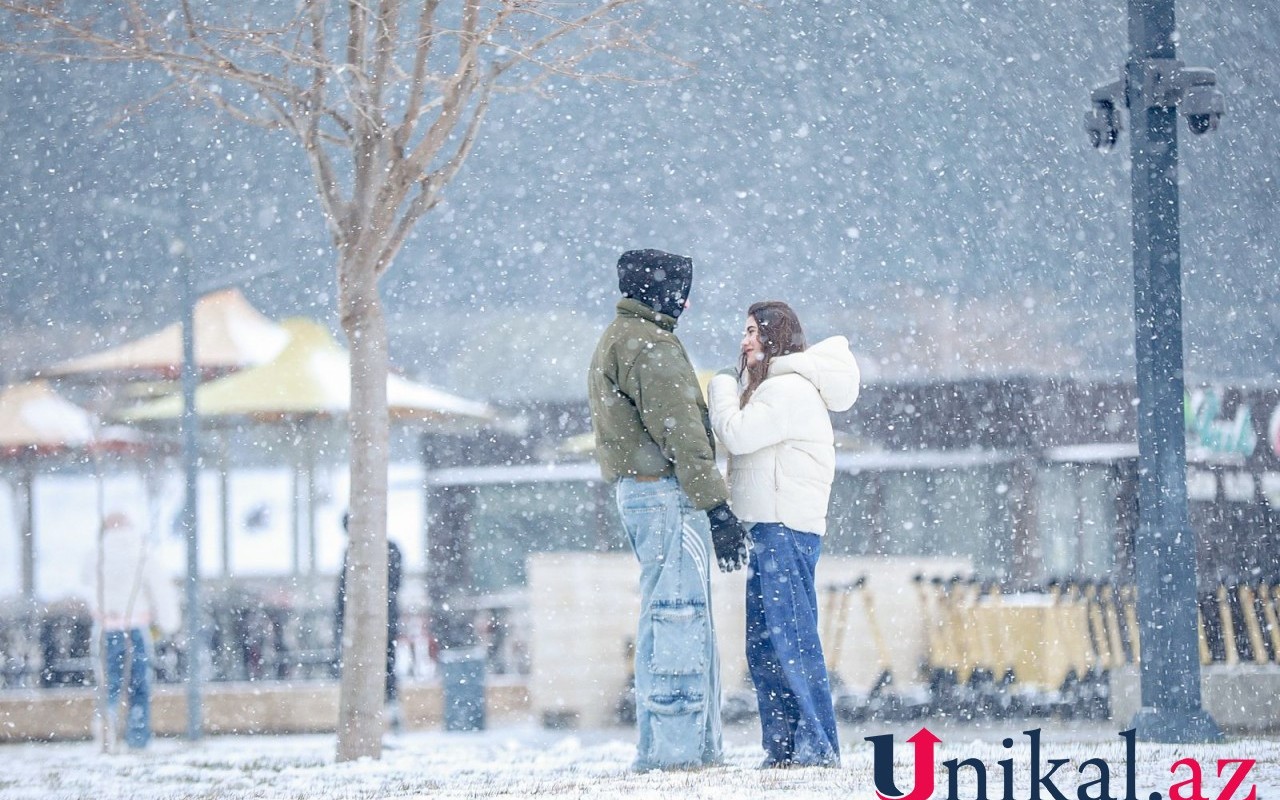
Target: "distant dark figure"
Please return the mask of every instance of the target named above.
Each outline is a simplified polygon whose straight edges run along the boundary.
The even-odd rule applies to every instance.
[[[399,629],[398,597],[402,576],[402,554],[397,544],[388,538],[387,625],[385,696],[392,731],[399,732],[403,720],[398,700],[398,691],[396,673],[396,641]],[[348,553],[344,552],[342,566],[339,576],[336,601],[335,644],[340,663],[346,600],[346,577]],[[349,533],[349,514],[343,513],[343,531]]]

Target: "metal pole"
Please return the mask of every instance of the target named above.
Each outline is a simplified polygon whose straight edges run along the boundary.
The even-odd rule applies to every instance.
[[[305,516],[305,525],[307,556],[307,577],[309,581],[315,578],[317,567],[317,546],[315,516],[316,496],[316,464],[315,429],[310,422],[303,427],[306,477],[305,489],[306,493]]]
[[[21,503],[21,571],[22,595],[29,608],[34,607],[36,598],[35,593],[34,504],[34,480],[32,471],[24,466],[18,480],[19,491],[15,493]]]
[[[187,738],[191,741],[198,741],[202,735],[201,669],[203,660],[203,643],[200,602],[199,556],[197,514],[197,430],[198,420],[195,404],[197,369],[195,357],[195,296],[192,264],[183,242],[175,239],[171,248],[174,254],[181,257],[182,304],[183,308],[182,333],[183,358],[181,379],[183,403],[181,423],[185,485],[185,499],[181,516],[186,542],[186,562],[187,572],[185,584],[187,650]]]
[[[1138,405],[1139,479],[1139,519],[1135,542],[1141,658],[1141,708],[1132,724],[1141,740],[1179,743],[1219,741],[1223,735],[1201,704],[1201,674],[1197,645],[1196,542],[1187,511],[1183,359],[1180,282],[1177,107],[1145,95],[1152,89],[1153,59],[1175,59],[1175,17],[1173,0],[1128,0],[1130,56],[1126,66],[1130,97],[1135,295],[1135,334]]]
[[[220,522],[219,526],[220,534],[220,560],[223,578],[229,578],[232,572],[231,555],[231,513],[229,467],[229,448],[224,434],[219,434],[218,438],[219,450],[219,484]]]
[[[305,501],[303,496],[305,481],[302,474],[302,468],[299,464],[299,446],[296,439],[290,451],[292,459],[291,472],[293,502],[292,507],[292,574],[295,581],[303,574],[305,526],[303,519]]]

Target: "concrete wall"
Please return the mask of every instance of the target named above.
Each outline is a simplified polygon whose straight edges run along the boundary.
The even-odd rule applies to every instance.
[[[1224,732],[1236,734],[1280,733],[1280,665],[1252,665],[1201,666],[1202,705]],[[1120,727],[1127,727],[1141,707],[1141,692],[1139,670],[1135,665],[1111,672],[1112,718]]]
[[[548,553],[529,556],[528,570],[531,624],[532,673],[529,680],[530,708],[541,720],[588,727],[617,724],[616,709],[626,690],[633,665],[629,645],[634,639],[639,608],[639,568],[632,554]],[[972,570],[966,560],[950,559],[822,557],[817,574],[822,632],[828,662],[847,685],[869,688],[885,663],[898,681],[914,682],[926,648],[926,633],[913,576],[967,574]],[[745,569],[729,574],[716,572],[713,577],[713,611],[722,663],[722,683],[726,693],[751,691],[745,660]],[[866,574],[886,651],[877,654],[861,595],[852,595],[842,615],[822,587],[851,581]]]
[[[338,684],[334,682],[284,684],[266,683],[207,684],[202,694],[203,728],[207,734],[326,732],[335,730],[338,711]],[[91,739],[96,700],[94,689],[73,689],[0,692],[0,742]],[[401,684],[400,694],[405,728],[440,727],[443,721],[443,701],[439,684]],[[491,676],[486,687],[487,720],[492,724],[527,719],[529,705],[525,683]],[[153,728],[158,735],[185,735],[187,722],[185,686],[160,686],[153,693]]]

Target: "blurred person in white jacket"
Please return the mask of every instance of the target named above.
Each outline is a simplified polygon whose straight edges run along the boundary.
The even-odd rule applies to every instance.
[[[836,335],[807,348],[802,327],[794,311],[785,303],[769,300],[749,307],[736,378],[729,370],[714,376],[709,387],[709,409],[714,431],[729,454],[728,475],[731,509],[749,527],[752,541],[746,594],[747,658],[760,710],[765,766],[839,766],[840,754],[833,704],[818,628],[815,577],[835,469],[834,438],[829,412],[848,410],[857,398],[861,375],[846,338]]]
[[[123,740],[130,749],[145,749],[151,738],[150,694],[151,682],[152,627],[171,634],[177,630],[180,617],[177,595],[173,585],[162,570],[158,553],[154,552],[126,514],[114,511],[103,518],[100,548],[96,545],[83,566],[84,585],[91,591],[90,601],[96,623],[100,626],[105,657],[108,732],[109,742],[113,741],[119,715],[120,698],[127,685],[128,707]]]

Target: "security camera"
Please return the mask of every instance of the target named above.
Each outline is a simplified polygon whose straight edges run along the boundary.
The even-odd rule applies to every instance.
[[[1119,134],[1118,128],[1114,122],[1114,115],[1109,111],[1096,107],[1085,114],[1084,126],[1090,138],[1091,145],[1095,148],[1109,150],[1116,144]]]
[[[1119,107],[1125,98],[1123,83],[1118,81],[1094,89],[1091,94],[1092,109],[1085,114],[1084,126],[1093,147],[1102,150],[1109,150],[1114,147],[1123,128]]]
[[[1218,111],[1204,114],[1192,114],[1187,116],[1187,122],[1189,130],[1194,134],[1200,135],[1217,129],[1222,112]]]
[[[1225,112],[1225,103],[1223,94],[1216,89],[1216,76],[1213,70],[1202,68],[1184,68],[1181,75],[1182,87],[1181,110],[1187,120],[1188,128],[1193,134],[1200,135],[1217,129],[1221,118]]]

